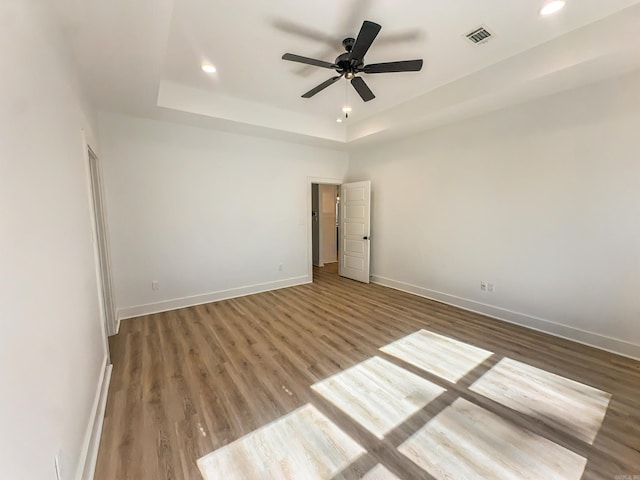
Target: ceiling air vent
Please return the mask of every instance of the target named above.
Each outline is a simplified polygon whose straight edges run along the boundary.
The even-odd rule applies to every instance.
[[[486,27],[482,26],[466,34],[466,38],[474,44],[482,44],[488,41],[493,35]]]

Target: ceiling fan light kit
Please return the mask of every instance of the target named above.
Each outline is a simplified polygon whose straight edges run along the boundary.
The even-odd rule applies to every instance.
[[[381,29],[380,25],[370,21],[364,21],[356,39],[350,37],[343,40],[342,44],[347,52],[338,56],[333,63],[301,56],[289,53],[283,54],[282,59],[319,67],[336,70],[338,75],[331,78],[302,95],[303,98],[310,98],[344,77],[349,81],[365,103],[376,98],[362,77],[357,75],[362,73],[367,74],[420,71],[423,64],[423,59],[372,64],[366,65],[364,61],[365,56]]]

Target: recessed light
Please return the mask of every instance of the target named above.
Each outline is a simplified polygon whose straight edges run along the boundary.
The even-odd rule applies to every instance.
[[[550,2],[543,6],[540,11],[540,15],[544,16],[551,15],[558,12],[565,6],[566,2],[563,0],[556,0]]]
[[[342,123],[342,119],[341,118],[337,118],[336,121],[338,123]]]
[[[216,72],[216,68],[214,65],[207,63],[201,65],[201,67],[204,72],[209,73],[214,73]]]

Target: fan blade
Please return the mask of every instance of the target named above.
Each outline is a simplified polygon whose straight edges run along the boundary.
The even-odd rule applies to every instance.
[[[368,21],[364,21],[354,45],[349,56],[349,60],[353,59],[362,60],[381,29],[381,26],[373,22]]]
[[[333,69],[337,68],[337,65],[327,62],[310,58],[297,55],[289,53],[287,53],[282,56],[282,60],[286,60],[316,66],[326,68]]]
[[[361,97],[365,103],[375,98],[375,96],[369,88],[364,80],[360,77],[354,77],[351,81],[352,85]]]
[[[398,72],[421,71],[423,64],[423,59],[415,60],[392,62],[374,64],[366,65],[362,71],[368,74],[381,73]]]
[[[306,93],[302,95],[302,98],[310,98],[324,89],[331,85],[337,81],[341,78],[342,78],[342,75],[334,77],[330,79],[317,86],[311,90]]]

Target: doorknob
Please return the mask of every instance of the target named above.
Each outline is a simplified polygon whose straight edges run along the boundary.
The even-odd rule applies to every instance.
[[[364,236],[363,239],[365,240],[369,240],[369,237],[368,236]]]

